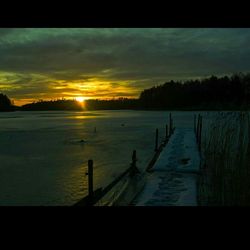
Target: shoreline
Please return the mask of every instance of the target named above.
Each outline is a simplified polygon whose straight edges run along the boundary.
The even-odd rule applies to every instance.
[[[32,111],[32,112],[51,111],[61,111],[59,112],[68,111],[74,111],[78,112],[83,111],[124,111],[156,111],[160,112],[164,111],[171,112],[179,112],[177,111],[183,112],[187,111],[188,112],[204,111],[205,112],[217,112],[215,111],[221,112],[225,112],[223,111],[229,112],[233,112],[250,111],[250,108],[244,109],[228,109],[224,108],[226,109],[50,109],[32,110],[23,109],[9,110],[0,110],[0,113],[13,112],[21,111],[28,112]]]

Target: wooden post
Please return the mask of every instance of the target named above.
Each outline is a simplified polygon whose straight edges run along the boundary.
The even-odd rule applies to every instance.
[[[169,135],[173,134],[172,133],[172,116],[170,112],[169,117]]]
[[[198,143],[199,140],[199,134],[200,120],[200,113],[198,116],[197,128],[196,131],[196,137]]]
[[[155,151],[159,150],[158,149],[158,127],[156,130],[155,144]]]
[[[136,150],[133,150],[132,159],[131,167],[132,167],[130,172],[130,176],[134,176],[136,174],[140,172],[137,167],[136,164],[137,159]]]
[[[166,123],[166,135],[165,136],[167,141],[168,137],[168,125]]]
[[[201,151],[201,143],[202,129],[202,116],[200,116],[200,123],[199,136],[199,151]]]
[[[196,114],[194,114],[194,132],[196,135]]]
[[[173,119],[171,115],[171,136],[173,133]]]
[[[89,200],[91,204],[93,201],[93,193],[94,195],[93,186],[93,160],[88,160],[88,174],[87,172],[88,178],[88,190]]]

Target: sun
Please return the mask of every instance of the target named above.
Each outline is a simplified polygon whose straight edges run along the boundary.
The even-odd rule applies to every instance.
[[[81,103],[83,103],[85,100],[85,98],[81,96],[75,98],[76,100],[77,101]]]

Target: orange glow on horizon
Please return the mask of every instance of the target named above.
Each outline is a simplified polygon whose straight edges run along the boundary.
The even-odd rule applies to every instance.
[[[16,106],[20,106],[31,103],[36,102],[37,102],[40,100],[47,101],[64,99],[67,100],[75,100],[82,106],[86,105],[85,104],[85,101],[90,100],[108,100],[117,99],[121,97],[126,98],[138,98],[138,96],[125,95],[123,96],[101,96],[95,95],[88,97],[78,96],[78,95],[74,97],[65,95],[62,96],[49,97],[45,98],[35,98],[37,99],[31,98],[19,99],[11,98],[11,102],[12,100]]]
[[[83,106],[87,100],[95,99],[104,100],[114,99],[122,97],[125,98],[138,98],[139,93],[139,89],[135,88],[134,85],[130,86],[131,80],[123,81],[119,81],[119,83],[106,79],[101,79],[94,77],[87,80],[82,80],[82,79],[70,81],[62,80],[55,80],[51,79],[52,84],[51,82],[48,86],[48,91],[45,90],[44,92],[40,93],[29,94],[16,97],[12,96],[8,96],[15,102],[15,105],[20,106],[31,103],[36,102],[40,100],[46,101],[62,99],[69,100],[76,100],[79,105]]]
[[[85,100],[85,98],[81,96],[75,98],[76,100],[77,101],[81,103],[83,103]]]
[[[81,107],[84,108],[85,108],[85,100],[86,98],[82,96],[78,96],[73,99],[76,100]]]

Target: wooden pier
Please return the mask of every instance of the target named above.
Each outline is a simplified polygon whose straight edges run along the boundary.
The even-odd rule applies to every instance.
[[[156,128],[155,137],[155,143],[154,154],[150,162],[146,167],[146,171],[140,172],[136,164],[137,160],[136,149],[132,154],[132,160],[130,166],[106,187],[94,191],[93,182],[93,160],[88,160],[88,179],[89,191],[87,196],[75,204],[77,206],[112,205],[159,206],[184,206],[189,205],[193,206],[197,205],[197,177],[200,171],[200,159],[202,122],[202,118],[199,114],[198,119],[194,115],[194,128],[174,128],[173,119],[170,112],[164,140],[159,145],[159,132]],[[99,202],[114,188],[118,186],[123,181],[122,188],[118,188],[119,192],[113,193],[113,197],[112,201],[105,204]]]
[[[202,118],[199,114],[198,118],[198,122],[196,122],[196,115],[194,118],[194,128],[176,128],[174,134],[166,146],[162,151],[158,159],[152,168],[151,173],[147,175],[146,183],[142,192],[135,198],[131,204],[137,206],[198,206],[197,191],[197,184],[200,171],[200,167],[201,161],[200,157],[201,143]]]

